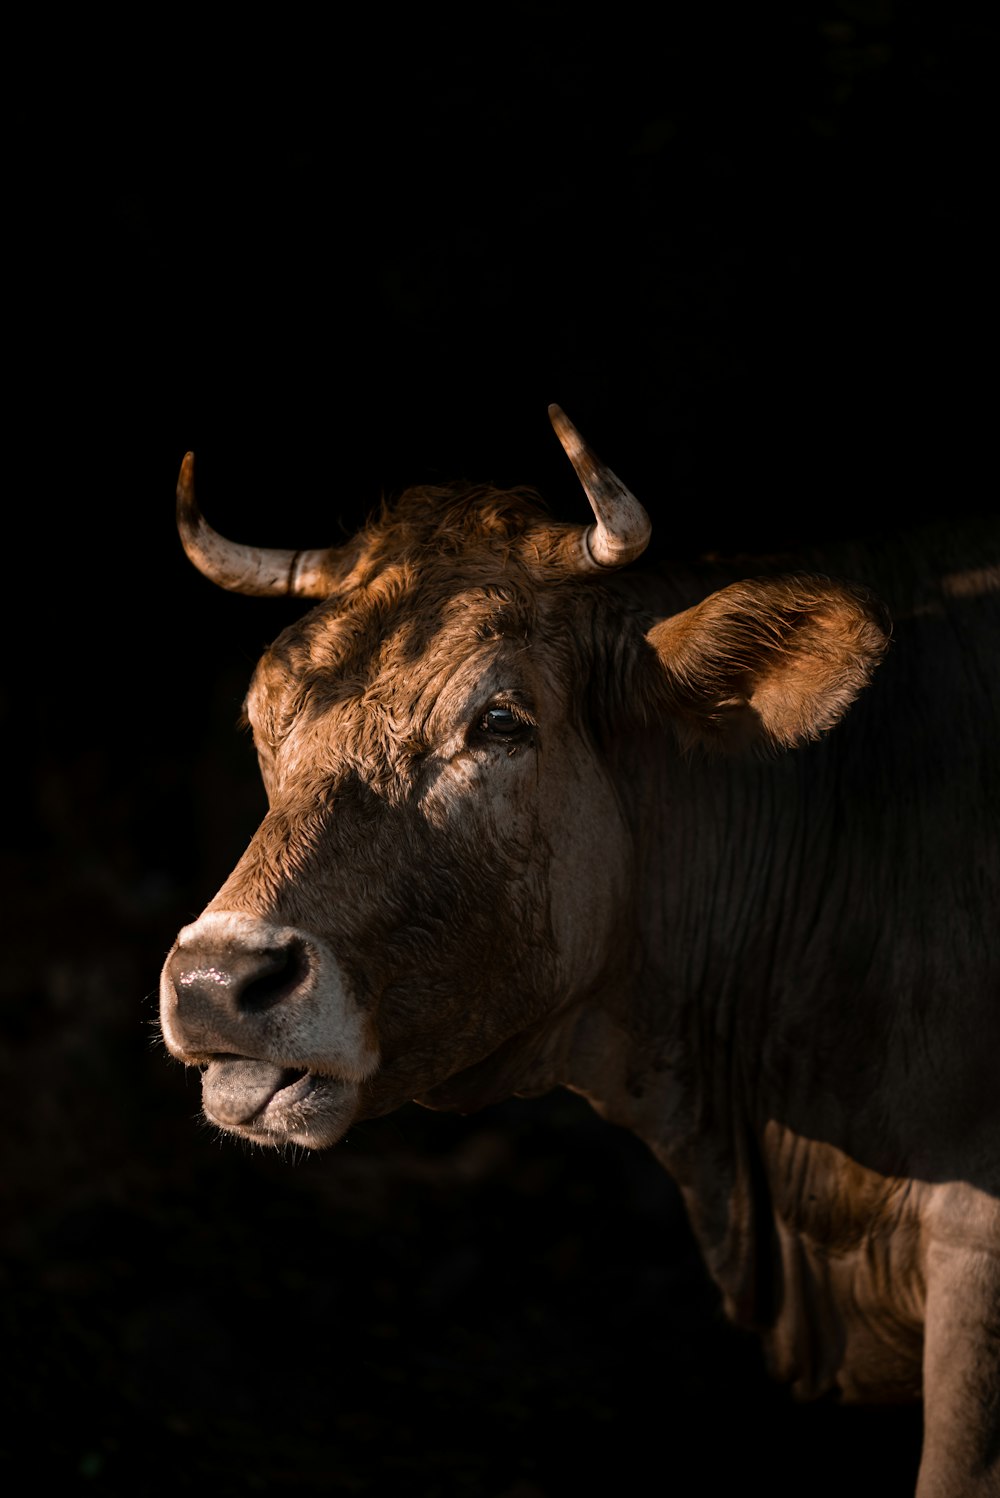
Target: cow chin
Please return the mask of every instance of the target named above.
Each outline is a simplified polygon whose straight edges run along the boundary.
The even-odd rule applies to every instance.
[[[225,1131],[260,1144],[275,1147],[292,1144],[315,1150],[327,1148],[341,1139],[358,1113],[359,1085],[300,1068],[281,1067],[273,1063],[235,1056],[212,1060],[202,1074],[203,1108],[207,1120]]]

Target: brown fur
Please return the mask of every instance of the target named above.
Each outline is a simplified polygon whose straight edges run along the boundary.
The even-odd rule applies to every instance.
[[[350,548],[351,568],[335,594],[317,609],[313,627],[288,629],[265,656],[257,677],[269,685],[255,728],[265,753],[281,742],[301,711],[323,712],[337,701],[357,701],[361,713],[346,731],[359,764],[401,767],[421,753],[422,719],[401,705],[411,663],[424,660],[429,643],[454,614],[456,593],[467,622],[469,589],[477,591],[486,607],[477,620],[480,631],[531,636],[543,605],[550,630],[556,615],[572,646],[596,726],[618,713],[647,720],[667,717],[682,747],[742,748],[756,741],[781,749],[829,730],[869,680],[888,643],[889,627],[883,607],[863,590],[804,575],[732,584],[691,609],[655,622],[607,591],[599,576],[571,577],[564,564],[569,529],[552,523],[533,490],[454,486],[411,488],[363,529]],[[644,628],[656,659],[655,668],[637,640]]]
[[[659,574],[580,572],[581,530],[552,522],[530,490],[411,489],[328,562],[334,592],[278,638],[260,661],[246,702],[271,807],[238,867],[165,964],[161,1014],[172,1054],[209,1068],[216,1121],[251,1139],[328,1146],[355,1120],[390,1111],[408,1098],[467,1109],[507,1095],[570,1085],[648,1142],[681,1185],[704,1256],[730,1310],[763,1330],[774,1367],[802,1391],[879,1398],[918,1387],[923,1312],[926,1307],[927,1495],[986,1494],[1000,1385],[988,1314],[996,1304],[999,1183],[989,1057],[996,1055],[995,846],[989,839],[997,697],[984,685],[996,662],[977,595],[960,594],[947,616],[933,551],[916,547],[909,640],[889,655],[887,613],[864,587],[824,576],[825,558],[797,572]],[[825,737],[885,663],[854,732],[790,757],[776,752]],[[993,1406],[970,1414],[965,1385],[985,1368]],[[938,1481],[955,1466],[983,1483]]]

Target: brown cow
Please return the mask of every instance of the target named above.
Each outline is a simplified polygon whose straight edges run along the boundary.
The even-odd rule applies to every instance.
[[[195,506],[190,454],[178,484],[179,529],[190,558],[212,581],[244,593],[295,593],[317,603],[263,655],[246,698],[270,808],[234,873],[166,958],[161,991],[162,1035],[175,1057],[203,1069],[204,1113],[223,1129],[262,1143],[331,1146],[357,1120],[384,1114],[409,1099],[460,1111],[563,1084],[645,1140],[681,1186],[698,1240],[732,1317],[761,1331],[773,1371],[805,1396],[836,1389],[847,1399],[925,1398],[919,1498],[971,1498],[1000,1493],[1000,682],[1000,600],[996,525],[807,558],[801,570],[761,563],[754,577],[714,564],[662,572],[631,567],[650,534],[646,513],[554,407],[552,420],[592,502],[593,526],[556,525],[526,491],[414,490],[343,548],[303,553],[249,550],[212,532]]]

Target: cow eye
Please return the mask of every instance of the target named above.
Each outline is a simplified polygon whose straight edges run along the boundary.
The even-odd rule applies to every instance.
[[[486,710],[481,721],[481,727],[484,732],[506,737],[522,733],[528,725],[514,713],[512,709],[500,706],[495,706]]]
[[[536,727],[528,709],[519,703],[494,702],[482,711],[470,733],[470,742],[484,748],[489,740],[494,750],[502,743],[508,756],[516,754],[522,747],[530,746],[535,742]]]

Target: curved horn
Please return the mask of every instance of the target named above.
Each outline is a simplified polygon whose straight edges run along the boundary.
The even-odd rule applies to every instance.
[[[295,551],[279,549],[254,548],[230,541],[212,529],[202,515],[194,493],[194,453],[188,452],[182,461],[176,493],[177,501],[176,511],[177,525],[185,552],[195,567],[214,583],[228,590],[255,596],[293,595],[314,598],[326,597],[331,591],[330,550]]]
[[[612,471],[602,464],[558,405],[552,403],[548,409],[554,429],[582,484],[598,523],[582,530],[580,570],[588,571],[620,568],[640,555],[649,543],[651,523],[644,508]]]

